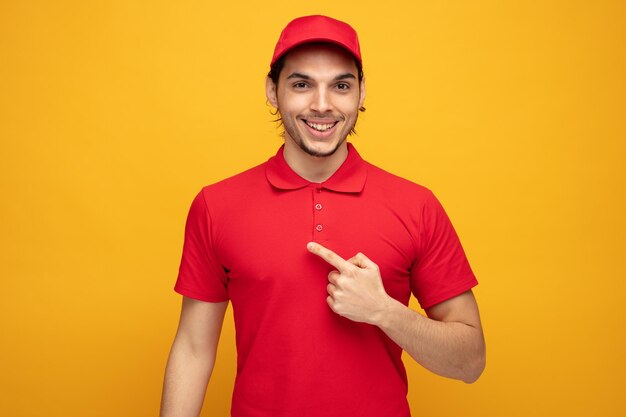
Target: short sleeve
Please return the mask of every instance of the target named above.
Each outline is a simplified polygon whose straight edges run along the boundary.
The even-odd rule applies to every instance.
[[[428,192],[423,208],[421,217],[417,259],[411,270],[411,288],[421,307],[425,309],[465,292],[478,284],[456,233],[450,220],[442,206],[432,192]]]
[[[227,279],[226,272],[216,257],[212,243],[211,232],[211,221],[204,196],[202,190],[194,200],[189,211],[186,223],[183,251],[178,277],[174,289],[175,291],[185,296],[207,302],[220,302],[228,300]]]

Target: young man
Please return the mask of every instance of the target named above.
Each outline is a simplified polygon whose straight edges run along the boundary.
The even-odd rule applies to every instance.
[[[227,301],[232,302],[237,337],[238,364],[231,411],[235,417],[345,417],[350,416],[405,417],[410,415],[407,399],[407,377],[401,358],[403,348],[419,363],[437,374],[473,383],[484,369],[485,349],[478,309],[471,288],[477,284],[452,225],[440,204],[429,190],[390,174],[362,160],[346,138],[353,129],[366,95],[357,33],[348,24],[323,16],[307,16],[291,21],[283,31],[274,52],[266,85],[267,100],[278,110],[284,129],[285,144],[266,163],[203,189],[192,203],[186,227],[184,250],[176,290],[184,296],[181,318],[166,370],[161,416],[198,416],[213,365]],[[429,317],[424,317],[406,306],[413,292]]]

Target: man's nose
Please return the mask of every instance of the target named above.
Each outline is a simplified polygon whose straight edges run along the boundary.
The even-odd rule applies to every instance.
[[[329,91],[323,87],[319,87],[316,91],[311,104],[311,110],[321,113],[325,113],[332,110],[332,106],[331,99],[329,95]]]

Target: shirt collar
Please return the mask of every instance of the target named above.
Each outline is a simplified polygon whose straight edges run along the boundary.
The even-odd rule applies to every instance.
[[[364,160],[360,156],[352,144],[348,142],[348,155],[346,159],[336,172],[329,178],[318,185],[323,188],[337,192],[350,193],[358,193],[363,190],[367,176],[367,166]],[[309,181],[301,177],[291,169],[285,161],[283,153],[284,145],[279,148],[275,156],[269,159],[266,166],[266,176],[268,181],[275,187],[282,190],[293,190],[316,184]]]

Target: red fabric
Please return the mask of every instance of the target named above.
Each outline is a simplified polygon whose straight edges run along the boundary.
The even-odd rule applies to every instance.
[[[352,54],[359,62],[362,66],[362,58],[357,33],[349,24],[326,16],[316,15],[295,18],[283,30],[276,45],[270,65],[271,66],[282,56],[297,46],[309,43],[318,42],[329,42],[342,47]]]
[[[195,199],[188,216],[183,255],[175,290],[186,296],[209,302],[231,300],[235,319],[238,365],[231,414],[236,417],[308,417],[382,416],[391,417],[409,417],[406,373],[401,360],[401,349],[377,327],[348,320],[333,313],[326,303],[327,276],[332,267],[306,250],[306,243],[314,239],[347,259],[361,251],[379,265],[387,293],[406,305],[412,291],[424,309],[464,292],[477,284],[456,234],[442,207],[429,190],[388,173],[362,160],[350,144],[348,158],[336,173],[323,184],[308,183],[287,166],[281,150],[267,162],[238,175],[204,188]]]

